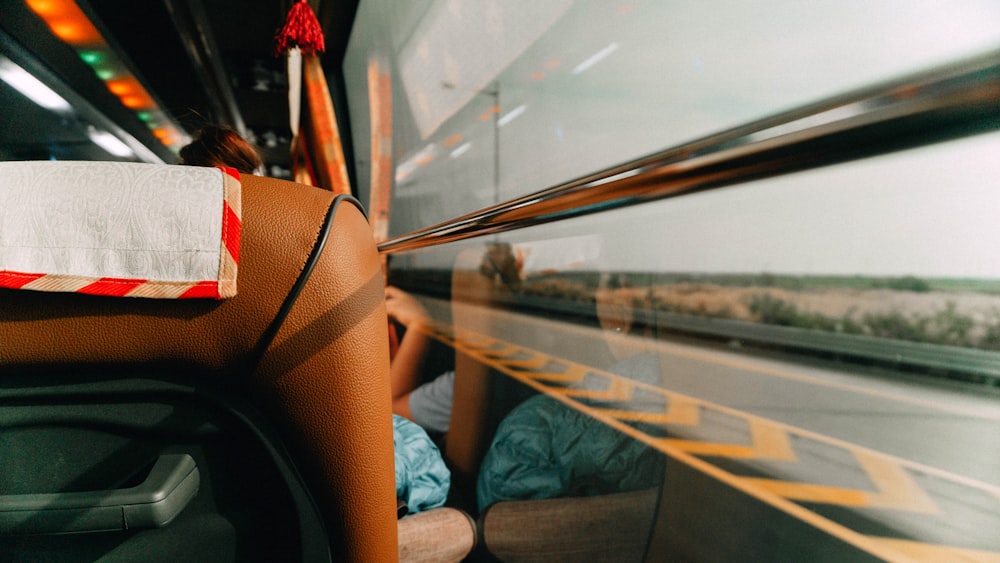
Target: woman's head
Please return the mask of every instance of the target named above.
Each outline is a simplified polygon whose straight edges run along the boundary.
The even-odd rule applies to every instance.
[[[257,152],[238,132],[231,128],[223,126],[209,126],[200,130],[193,141],[180,150],[180,164],[194,166],[226,166],[234,168],[240,172],[249,174],[256,173],[263,165],[262,160]]]
[[[627,334],[631,332],[635,318],[635,312],[632,297],[632,291],[629,287],[625,275],[617,273],[602,273],[595,293],[596,309],[597,315],[601,328],[606,331]]]

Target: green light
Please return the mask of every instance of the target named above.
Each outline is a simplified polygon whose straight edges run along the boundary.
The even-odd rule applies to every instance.
[[[80,51],[79,54],[80,58],[86,63],[92,66],[101,62],[103,58],[102,54],[98,52],[94,51]]]
[[[137,112],[137,114],[138,118],[142,121],[147,122],[152,118],[151,114],[148,112]]]
[[[111,79],[115,77],[115,72],[111,70],[105,69],[95,69],[95,73],[101,80],[106,81]]]

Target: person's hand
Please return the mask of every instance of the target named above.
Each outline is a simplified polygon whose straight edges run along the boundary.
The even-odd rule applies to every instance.
[[[385,290],[386,307],[387,315],[391,319],[405,327],[409,327],[415,323],[420,323],[426,321],[428,316],[425,308],[421,305],[419,301],[404,291],[392,286],[388,286]]]

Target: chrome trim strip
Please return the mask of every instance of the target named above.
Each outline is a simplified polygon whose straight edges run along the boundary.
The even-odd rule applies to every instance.
[[[390,254],[528,227],[577,216],[863,158],[970,135],[1000,129],[1000,49],[939,68],[848,93],[723,132],[457,218],[382,242],[377,246],[381,253]]]

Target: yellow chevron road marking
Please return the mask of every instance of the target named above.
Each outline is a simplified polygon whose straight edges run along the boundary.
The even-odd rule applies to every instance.
[[[868,499],[865,491],[852,489],[805,483],[793,482],[762,478],[743,477],[738,479],[742,482],[784,498],[796,501],[817,503],[832,504],[847,506],[863,507],[868,505]]]
[[[495,345],[481,349],[481,353],[493,357],[500,359],[504,358],[504,356],[512,355],[518,352],[521,348],[509,343],[505,343],[497,340]]]
[[[625,421],[640,422],[663,425],[670,424],[677,425],[696,426],[700,424],[700,415],[701,409],[697,403],[679,398],[671,397],[667,404],[666,412],[660,413],[614,409],[607,409],[591,407],[614,418]]]
[[[530,379],[565,383],[581,383],[587,375],[595,373],[590,367],[565,362],[561,362],[568,367],[563,373],[539,372],[522,373],[523,376]]]
[[[586,389],[577,389],[571,388],[558,390],[563,394],[570,397],[606,401],[623,401],[631,399],[634,386],[631,382],[617,378],[610,381],[606,390],[602,391]]]
[[[772,423],[757,418],[753,418],[749,420],[752,441],[758,453],[757,457],[782,461],[797,461],[798,459],[794,451],[789,434],[786,430]]]
[[[860,535],[797,504],[785,504],[781,499],[797,503],[820,503],[863,508],[891,509],[940,516],[939,508],[913,477],[908,467],[929,475],[974,488],[1000,500],[1000,489],[966,478],[916,464],[845,442],[621,377],[614,374],[480,335],[465,332],[456,337],[443,330],[433,335],[443,342],[479,357],[481,361],[520,381],[608,424],[670,455],[686,459],[713,475],[763,500],[771,496],[775,505],[839,537],[850,538],[851,542],[890,560],[1000,562],[1000,553],[962,549],[924,543]],[[869,477],[872,487],[867,490],[735,475],[701,459],[711,456],[745,459],[768,459],[793,462],[798,460],[791,436],[818,441],[849,452],[856,458],[859,470]],[[672,438],[657,438],[627,424],[632,422],[699,427],[703,422],[703,410],[720,412],[746,420],[750,434],[749,445],[720,443]],[[667,401],[663,412],[600,408],[581,403],[575,399],[626,401],[640,387],[645,391],[661,394]],[[571,387],[574,383],[581,383],[587,375],[608,380],[605,391]],[[551,383],[566,384],[570,387],[552,387]],[[547,367],[550,371],[540,373],[535,370]],[[551,369],[561,367],[565,368],[557,374]]]
[[[758,457],[756,449],[752,446],[744,445],[703,442],[700,441],[668,438],[666,439],[655,439],[652,441],[662,447],[658,448],[663,450],[663,447],[671,447],[684,452],[701,456],[710,456],[725,457],[737,459],[749,459]]]
[[[931,514],[939,514],[940,510],[921,487],[916,483],[903,466],[873,452],[859,449],[853,452],[864,470],[879,492],[868,494],[869,505],[873,507],[896,509]]]
[[[531,357],[529,359],[519,360],[509,360],[505,361],[505,364],[511,367],[524,370],[539,370],[551,362],[551,357],[539,353],[535,351],[531,351]]]

